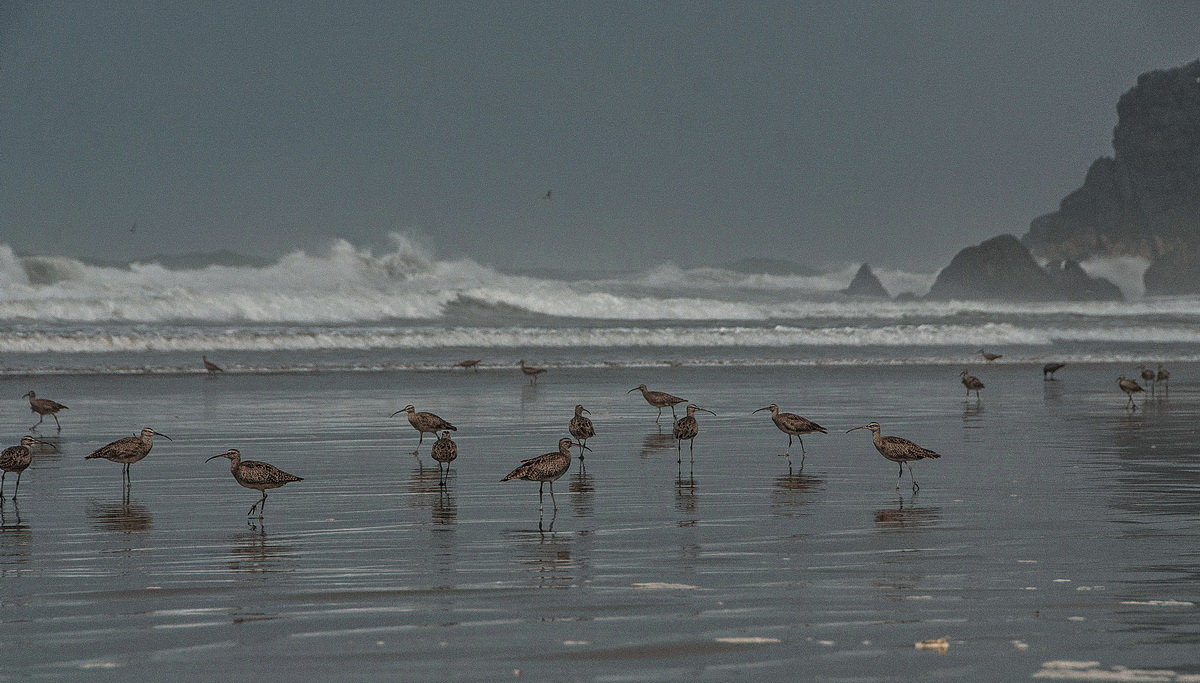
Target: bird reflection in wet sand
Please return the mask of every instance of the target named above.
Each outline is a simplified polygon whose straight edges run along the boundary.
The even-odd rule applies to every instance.
[[[571,499],[577,517],[592,517],[594,510],[594,478],[584,470],[576,472],[569,481],[568,490],[574,494]]]
[[[913,493],[906,507],[902,494],[898,494],[898,502],[896,507],[889,507],[878,509],[874,512],[874,519],[877,529],[886,533],[897,533],[908,532],[935,526],[940,521],[941,513],[941,507],[917,507],[918,493]]]
[[[971,403],[967,402],[964,408],[962,418],[965,425],[970,426],[974,423],[981,422],[981,417],[985,411],[983,404],[979,403]]]
[[[697,491],[698,483],[694,476],[694,472],[690,471],[685,474],[681,469],[675,481],[675,507],[677,511],[691,514],[695,513],[697,509],[698,497]]]
[[[411,506],[418,509],[430,507],[436,494],[440,494],[443,488],[440,469],[430,468],[425,468],[419,465],[411,470],[407,483],[408,501]]]
[[[457,514],[458,510],[456,500],[447,489],[441,488],[435,501],[432,507],[432,520],[433,524],[441,526],[454,526],[457,521]]]
[[[673,433],[669,432],[656,432],[645,435],[643,442],[643,446],[640,455],[646,457],[660,451],[665,451],[669,450],[675,446],[675,441]]]
[[[553,533],[553,516],[548,527],[540,529],[538,534],[518,533],[516,546],[518,562],[526,567],[534,574],[537,588],[569,588],[575,584],[574,570],[578,567],[572,556],[572,537]]]
[[[30,554],[32,535],[29,526],[22,521],[19,508],[15,500],[10,503],[0,499],[0,560],[0,578],[4,577],[12,562],[27,562]]]
[[[296,555],[296,547],[279,542],[276,536],[268,535],[263,522],[260,519],[258,525],[248,522],[248,529],[231,536],[233,542],[230,559],[227,566],[234,572],[252,574],[274,573],[292,571],[283,561]]]
[[[127,489],[120,503],[93,503],[88,510],[88,516],[92,518],[98,528],[109,531],[120,532],[126,534],[147,532],[152,528],[153,518],[148,507],[139,503],[131,502]]]
[[[779,507],[799,507],[815,502],[814,494],[822,490],[823,480],[800,473],[790,473],[776,477],[773,482],[772,505]]]

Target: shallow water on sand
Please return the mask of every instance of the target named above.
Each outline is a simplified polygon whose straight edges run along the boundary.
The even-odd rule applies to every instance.
[[[44,377],[32,389],[67,404],[57,453],[39,453],[23,478],[19,502],[5,501],[0,532],[0,677],[95,677],[458,680],[584,680],[882,680],[1063,678],[1089,671],[1122,676],[1123,666],[1200,674],[1200,470],[1196,434],[1200,397],[1183,382],[1200,366],[1177,365],[1172,393],[1129,413],[1113,380],[1125,367],[1079,364],[1044,384],[1038,367],[982,365],[974,371],[988,384],[980,401],[964,399],[957,366],[595,369],[555,370],[535,388],[514,373],[409,372],[290,375]],[[553,450],[577,402],[590,408],[597,430],[582,474],[576,462],[540,515],[535,483],[497,481],[522,459]],[[653,409],[626,389],[642,382],[686,397],[719,414],[701,416],[694,461],[677,462],[668,417],[656,428]],[[386,416],[410,402],[458,424],[459,455],[443,491],[425,441],[420,465],[411,452],[418,438],[404,419]],[[232,446],[306,479],[270,493],[264,520],[245,518],[258,493],[235,485],[225,461],[202,462]],[[873,450],[868,432],[841,433],[872,420],[944,455],[915,465],[919,493]],[[98,446],[148,425],[172,436],[132,469],[132,487],[123,495],[119,465],[82,458]],[[825,425],[831,433],[806,438],[807,459],[778,457],[787,441],[765,414],[747,415],[772,401]],[[35,419],[17,399],[4,401],[0,424],[7,446]],[[31,378],[2,378],[0,396],[20,397]],[[914,642],[947,636],[946,651],[914,649]]]

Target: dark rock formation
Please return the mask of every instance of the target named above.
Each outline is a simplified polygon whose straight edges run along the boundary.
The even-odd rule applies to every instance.
[[[1038,301],[1065,300],[1098,300],[1121,299],[1120,289],[1105,279],[1089,277],[1076,262],[1066,262],[1048,270],[1040,267],[1028,250],[1013,235],[1002,235],[960,251],[938,275],[927,297],[931,299],[968,299]]]
[[[1086,174],[1083,186],[1062,200],[1059,211],[1036,218],[1022,241],[1040,258],[1082,260],[1095,256],[1139,255],[1154,261],[1167,257],[1172,262],[1147,273],[1147,293],[1200,292],[1200,209],[1200,60],[1177,68],[1146,73],[1117,103],[1118,121],[1113,137],[1114,156],[1097,159]]]
[[[863,263],[860,267],[849,286],[841,292],[846,294],[865,297],[888,298],[889,294],[867,264]]]

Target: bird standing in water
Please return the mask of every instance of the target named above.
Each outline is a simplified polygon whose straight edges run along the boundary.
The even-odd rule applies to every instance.
[[[911,467],[911,463],[922,459],[936,459],[942,457],[938,453],[920,446],[909,440],[893,436],[882,436],[879,423],[872,421],[866,425],[850,429],[846,433],[861,429],[867,429],[871,431],[873,444],[879,453],[886,459],[899,464],[899,479],[902,479],[905,464],[908,464],[914,492],[920,489],[915,479]]]
[[[979,391],[986,386],[976,377],[968,373],[968,370],[964,369],[961,374],[961,381],[967,390],[967,397],[969,398],[971,391],[975,391],[977,399],[979,398]]]
[[[268,463],[253,460],[241,461],[241,453],[236,449],[230,449],[224,453],[209,457],[205,462],[224,457],[230,460],[230,467],[232,475],[241,486],[262,492],[262,498],[251,507],[246,516],[250,516],[258,508],[261,518],[265,509],[268,489],[278,488],[288,483],[300,481],[304,479],[287,473]]]
[[[696,412],[700,411],[715,415],[713,411],[699,407],[695,404],[689,404],[686,409],[687,414],[676,421],[673,428],[673,435],[677,443],[677,451],[678,457],[677,462],[681,462],[681,446],[682,440],[689,440],[689,453],[694,455],[694,439],[699,433],[699,424],[695,416]]]
[[[571,459],[570,448],[574,446],[586,450],[591,450],[580,443],[573,442],[570,438],[561,438],[558,443],[558,451],[549,453],[522,461],[523,463],[499,481],[501,482],[513,479],[539,482],[539,510],[543,505],[543,489],[546,483],[550,483],[550,492],[554,508],[557,512],[557,507],[552,484],[570,469]]]
[[[17,481],[12,497],[15,501],[23,471],[28,468],[32,461],[33,449],[33,444],[38,443],[57,449],[54,445],[27,435],[21,438],[19,445],[5,448],[0,454],[0,498],[3,498],[3,487],[6,474],[12,472],[17,474]]]
[[[582,413],[589,411],[581,405],[576,405],[574,409],[574,415],[568,425],[568,432],[579,442],[583,445],[586,445],[587,440],[595,436],[594,426],[590,418],[583,416]],[[584,456],[581,449],[580,458],[582,468]]]

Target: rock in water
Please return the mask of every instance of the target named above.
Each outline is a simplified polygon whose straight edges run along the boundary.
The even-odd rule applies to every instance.
[[[848,287],[841,292],[855,296],[883,298],[888,298],[889,294],[875,275],[868,264],[863,263]]]
[[[1046,270],[1039,266],[1029,251],[1013,235],[1002,235],[960,251],[938,275],[927,297],[934,300],[963,299],[1041,301],[1064,300],[1096,300],[1121,299],[1120,290],[1107,280],[1089,277],[1077,263],[1071,262]]]
[[[1141,256],[1154,263],[1144,276],[1147,294],[1200,293],[1200,60],[1175,68],[1141,74],[1135,87],[1122,95],[1117,105],[1118,121],[1113,134],[1114,156],[1097,159],[1088,170],[1082,187],[1063,198],[1058,211],[1034,219],[1022,242],[1041,258],[1081,260],[1099,256]]]

